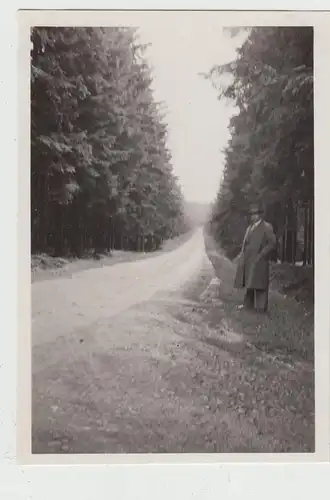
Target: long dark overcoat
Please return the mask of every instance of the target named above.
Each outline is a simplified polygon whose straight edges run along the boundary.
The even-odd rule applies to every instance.
[[[265,290],[269,288],[269,255],[276,244],[276,238],[271,225],[263,220],[252,230],[252,225],[248,227],[243,241],[241,253],[238,259],[236,274],[234,284],[235,288],[251,288]]]

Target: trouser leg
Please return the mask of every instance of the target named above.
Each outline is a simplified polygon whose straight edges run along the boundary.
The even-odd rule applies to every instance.
[[[262,312],[266,312],[268,308],[268,289],[266,290],[255,290],[255,307],[257,311]]]
[[[245,295],[244,299],[244,303],[245,307],[249,309],[253,309],[254,307],[254,303],[255,293],[254,289],[247,289]]]

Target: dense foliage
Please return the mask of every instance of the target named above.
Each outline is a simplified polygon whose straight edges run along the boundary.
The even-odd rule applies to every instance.
[[[171,166],[171,157],[166,145],[167,132],[159,104],[155,102],[151,89],[152,77],[144,58],[146,47],[139,43],[136,31],[130,28],[39,28],[32,29],[31,80],[31,218],[32,252],[53,252],[57,255],[71,253],[78,256],[92,247],[97,253],[114,248],[124,248],[136,250],[152,250],[158,247],[164,239],[179,235],[185,228],[182,195]]]
[[[230,122],[231,138],[225,150],[225,167],[223,177],[213,209],[213,230],[218,240],[232,257],[236,254],[241,243],[247,222],[246,217],[248,205],[258,200],[266,209],[266,216],[280,236],[286,221],[292,219],[293,245],[295,245],[297,207],[313,201],[314,185],[313,113],[313,27],[265,27],[247,29],[245,41],[237,51],[236,60],[221,66],[215,66],[206,77],[211,79],[218,92],[218,97],[232,100],[238,109]]]

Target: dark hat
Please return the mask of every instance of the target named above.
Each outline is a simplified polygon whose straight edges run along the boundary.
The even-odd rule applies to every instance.
[[[256,204],[251,204],[249,210],[249,214],[263,214],[264,212],[264,211],[260,204],[254,203]]]

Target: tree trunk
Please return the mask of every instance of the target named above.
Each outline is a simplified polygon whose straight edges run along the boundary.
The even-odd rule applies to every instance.
[[[286,262],[295,263],[295,253],[297,236],[296,223],[295,210],[291,201],[287,207],[287,234],[286,238],[285,259]]]
[[[308,224],[308,207],[306,204],[304,207],[304,240],[303,259],[303,265],[306,265],[308,260],[308,230],[307,232]]]
[[[54,255],[57,257],[64,255],[64,231],[63,210],[63,206],[60,204],[54,204],[53,208],[54,210]]]
[[[69,208],[69,216],[70,226],[68,229],[68,235],[69,245],[70,251],[75,257],[80,258],[82,254],[81,241],[82,224],[81,217],[81,212],[82,208],[80,203],[75,199]]]
[[[141,249],[144,254],[145,251],[145,240],[144,233],[142,230],[142,249]]]
[[[40,196],[39,215],[40,219],[39,230],[39,251],[43,252],[47,252],[47,239],[49,223],[49,219],[48,215],[49,211],[48,190],[49,189],[48,184],[48,179],[47,175],[40,175]]]
[[[309,206],[308,235],[308,264],[312,264],[313,244],[313,229],[312,231],[313,223],[313,212],[312,203],[310,203]]]
[[[114,220],[112,223],[112,231],[111,246],[111,250],[113,250],[115,249],[116,241],[116,232],[115,230],[116,224]]]
[[[285,223],[284,230],[282,238],[281,258],[281,261],[284,262],[285,262],[286,250],[287,232],[287,214],[285,217]]]
[[[315,221],[314,214],[314,200],[312,200],[311,203],[311,264],[314,265],[314,247],[315,243],[314,234]]]
[[[108,221],[106,228],[106,251],[109,252],[110,252],[111,246],[111,218],[109,218]]]

